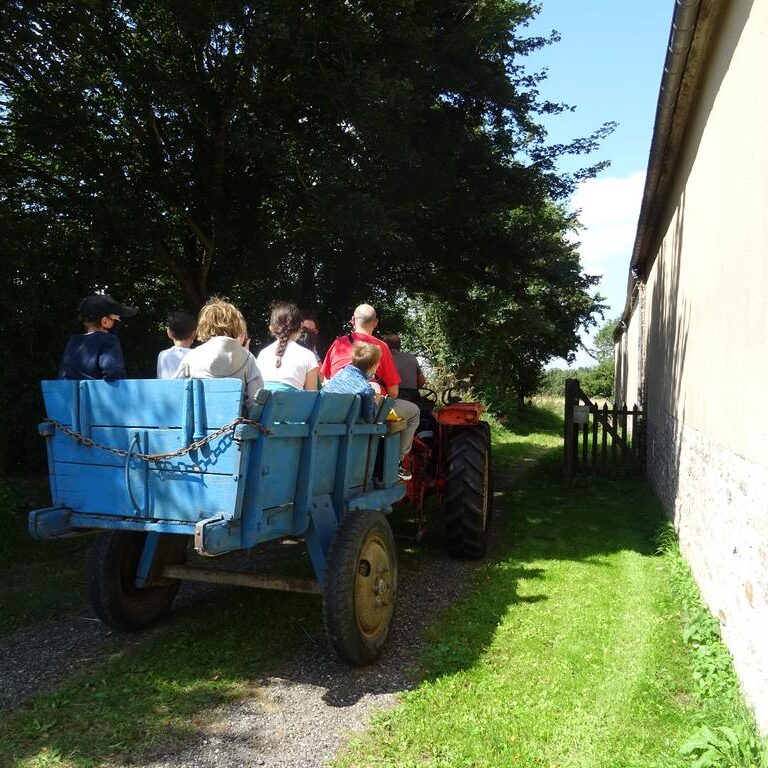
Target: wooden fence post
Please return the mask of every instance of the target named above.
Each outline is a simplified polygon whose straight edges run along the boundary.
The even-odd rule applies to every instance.
[[[574,407],[579,387],[579,381],[568,377],[565,381],[564,429],[564,476],[565,482],[570,484],[573,481],[575,470],[576,435],[574,421]]]

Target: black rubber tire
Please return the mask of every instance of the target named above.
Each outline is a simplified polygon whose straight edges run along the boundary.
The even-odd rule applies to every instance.
[[[447,550],[452,556],[478,559],[486,554],[492,516],[493,496],[490,430],[487,423],[481,422],[476,425],[459,428],[451,435],[448,447],[446,473],[446,490],[443,508]]]
[[[326,633],[330,645],[340,658],[354,666],[368,666],[378,658],[387,639],[397,596],[397,560],[394,537],[387,519],[380,511],[363,510],[349,513],[343,520],[331,544],[326,564],[323,603],[323,614]]]
[[[119,630],[136,630],[152,623],[168,611],[179,589],[180,581],[173,581],[166,584],[139,589],[134,586],[135,575],[146,537],[145,533],[125,531],[109,531],[98,535],[91,550],[88,565],[88,586],[91,605],[97,617],[106,624]],[[161,536],[153,567],[184,562],[188,537],[170,534]]]

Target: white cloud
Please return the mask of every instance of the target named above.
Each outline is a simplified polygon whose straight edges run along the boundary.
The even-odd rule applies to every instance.
[[[581,244],[579,249],[585,272],[605,275],[608,271],[619,270],[625,275],[628,266],[636,230],[645,176],[645,172],[637,171],[626,177],[609,177],[590,179],[579,184],[570,202],[570,208],[579,211],[579,219],[584,228],[578,234],[577,238]]]
[[[606,319],[617,317],[622,311],[626,297],[627,275],[635,237],[645,177],[644,171],[636,171],[625,177],[604,177],[587,180],[579,184],[570,202],[570,209],[579,212],[579,219],[583,227],[574,237],[580,243],[579,250],[584,271],[602,277],[597,289],[606,299],[609,307],[606,313]],[[594,364],[594,360],[583,351],[578,351],[574,367]],[[547,367],[564,367],[564,361],[558,358]],[[582,333],[582,340],[585,345],[591,346],[590,334]]]

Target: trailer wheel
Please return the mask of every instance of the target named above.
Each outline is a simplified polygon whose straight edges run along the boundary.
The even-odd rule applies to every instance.
[[[146,533],[123,531],[110,531],[98,535],[91,550],[88,566],[88,583],[91,605],[97,617],[107,625],[122,630],[134,630],[148,625],[168,611],[178,591],[180,581],[140,589],[135,586],[135,576],[146,538]],[[156,566],[183,562],[186,554],[187,537],[169,534],[161,537],[155,559]]]
[[[349,513],[343,520],[331,544],[326,565],[323,604],[324,623],[329,643],[342,659],[355,666],[362,666],[372,663],[380,654],[389,632],[397,594],[397,563],[394,539],[390,526],[384,515],[380,511],[365,510]]]
[[[490,430],[486,423],[481,422],[476,425],[461,428],[451,436],[448,447],[445,501],[443,505],[447,548],[450,554],[458,557],[477,558],[483,557],[486,552],[491,521],[493,496],[491,463]]]

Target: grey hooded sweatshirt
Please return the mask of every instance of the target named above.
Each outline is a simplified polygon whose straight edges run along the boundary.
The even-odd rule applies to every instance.
[[[225,336],[218,336],[212,338],[198,347],[190,350],[183,359],[172,378],[239,378],[245,385],[246,406],[252,406],[256,395],[263,387],[264,383],[254,356],[235,339]]]

